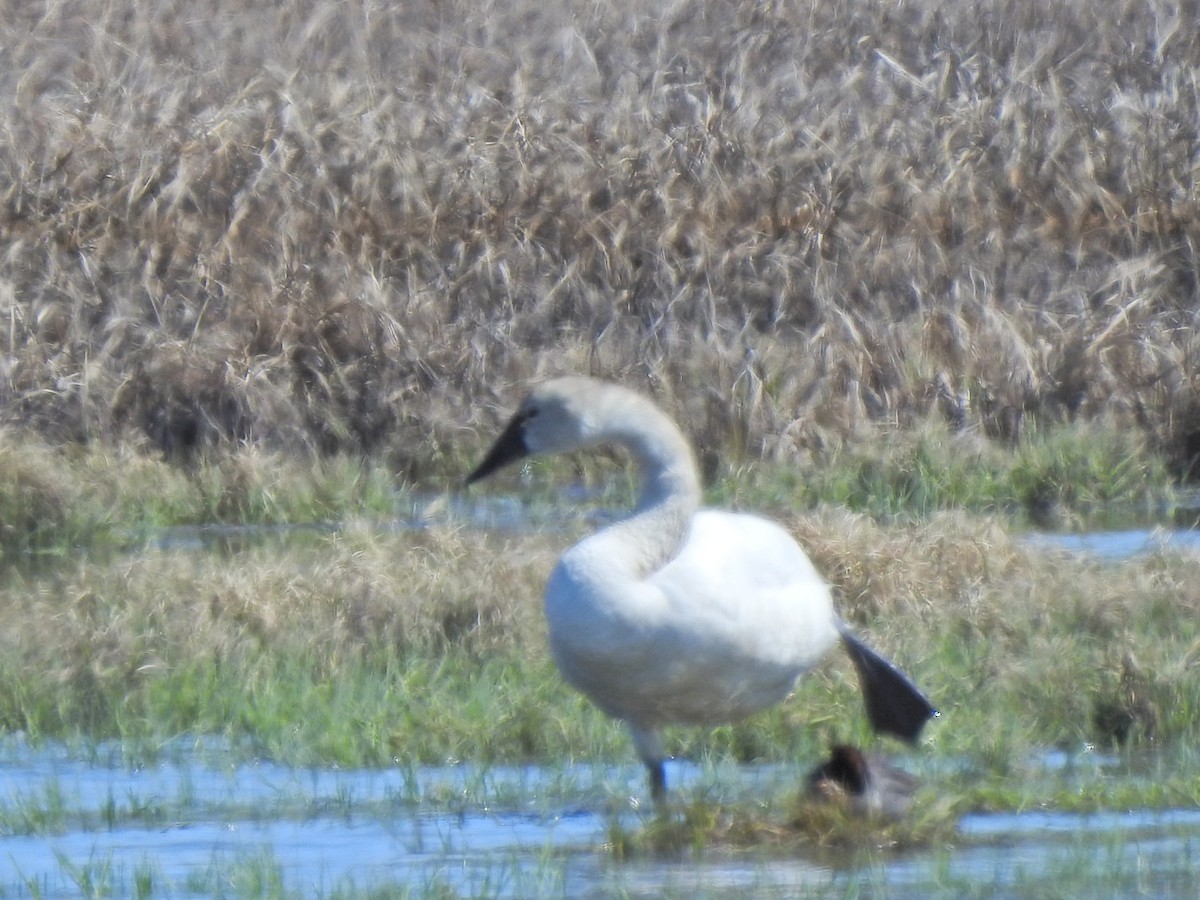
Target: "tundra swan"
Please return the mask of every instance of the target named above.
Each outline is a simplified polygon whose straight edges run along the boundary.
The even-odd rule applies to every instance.
[[[583,377],[562,377],[533,388],[476,469],[465,479],[468,485],[523,457],[612,444],[625,448],[641,470],[641,489],[636,508],[626,517],[590,535],[564,552],[550,575],[544,599],[552,655],[565,679],[606,713],[626,723],[649,774],[652,795],[659,800],[666,794],[660,728],[671,723],[708,725],[736,721],[788,697],[798,677],[815,665],[840,638],[858,671],[869,720],[874,729],[913,742],[936,709],[898,669],[866,646],[834,611],[830,590],[802,549],[782,527],[755,515],[700,508],[701,488],[691,447],[675,423],[649,399],[617,384]]]

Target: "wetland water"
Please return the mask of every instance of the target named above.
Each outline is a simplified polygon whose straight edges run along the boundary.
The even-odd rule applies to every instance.
[[[641,766],[478,767],[471,764],[362,770],[284,767],[217,741],[185,738],[143,751],[115,745],[76,748],[27,742],[18,734],[0,739],[0,897],[71,897],[348,896],[376,892],[383,896],[578,897],[859,896],[901,898],[988,896],[1196,897],[1200,858],[1200,809],[1130,810],[1083,814],[1039,810],[963,816],[955,840],[905,852],[804,850],[787,854],[723,851],[618,861],[604,847],[613,827],[635,828],[650,815],[629,798],[644,794]],[[807,766],[714,766],[672,761],[667,778],[681,789],[745,803],[784,792],[802,781]],[[1077,780],[1152,778],[1156,761],[1126,761],[1081,748],[1075,753],[1051,753],[1023,765],[1021,777],[1044,779],[1051,796]],[[1109,560],[1165,543],[1192,542],[1195,535],[1141,532],[1071,538],[1040,536],[1033,539]],[[925,780],[936,780],[939,763],[916,755],[898,761]],[[205,534],[188,552],[204,552]]]
[[[746,896],[883,896],[1044,895],[1064,878],[1077,885],[1079,872],[1095,873],[1104,896],[1195,897],[1194,870],[1200,866],[1200,810],[1129,811],[1082,815],[1042,812],[967,815],[960,821],[957,846],[903,853],[817,851],[780,857],[742,852],[614,861],[602,846],[613,821],[636,826],[639,814],[628,801],[644,777],[640,767],[439,767],[381,770],[293,769],[251,759],[217,743],[179,740],[140,765],[115,745],[74,752],[58,745],[31,747],[17,737],[0,743],[0,803],[4,811],[4,837],[0,842],[0,896],[323,896],[389,886],[389,894],[498,897],[723,896],[734,890]],[[673,762],[670,776],[685,789],[710,781],[750,795],[801,779],[802,770],[785,767],[705,767]],[[1121,764],[1093,753],[1051,754],[1039,762],[1039,778],[1068,779]]]

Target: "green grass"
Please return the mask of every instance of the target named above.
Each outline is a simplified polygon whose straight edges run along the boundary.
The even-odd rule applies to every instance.
[[[940,424],[895,434],[864,451],[852,449],[804,469],[786,469],[777,465],[730,467],[713,487],[714,500],[755,509],[807,509],[827,503],[882,518],[926,518],[938,512],[957,509],[1011,517],[1016,523],[1078,527],[1158,520],[1169,512],[1178,488],[1164,461],[1136,433],[1097,425],[1078,424],[1031,430],[1010,448],[1002,449],[976,436],[955,434]]]
[[[554,534],[499,538],[466,530],[435,528],[397,534],[360,530],[226,552],[159,550],[81,560],[34,574],[10,572],[0,587],[0,602],[11,625],[0,639],[0,724],[38,739],[123,740],[135,747],[183,733],[222,734],[268,757],[294,763],[387,766],[469,760],[478,762],[631,759],[627,735],[563,685],[547,655],[540,606],[541,586],[556,552],[571,536]],[[1038,748],[1183,746],[1196,739],[1200,705],[1194,682],[1200,630],[1191,556],[1164,554],[1106,567],[1017,544],[1000,524],[944,514],[922,524],[883,525],[864,517],[826,510],[791,522],[837,590],[840,608],[863,633],[916,677],[943,712],[928,728],[923,753],[969,761],[986,778],[1003,778]],[[735,727],[672,730],[667,745],[674,754],[755,762],[818,758],[830,741],[869,742],[852,669],[838,655],[804,679],[791,701]]]
[[[63,741],[83,749],[113,739],[144,760],[181,735],[217,736],[247,755],[297,766],[376,767],[414,773],[423,765],[532,763],[552,770],[566,761],[637,766],[626,732],[565,686],[547,655],[539,596],[554,557],[588,524],[580,519],[515,533],[476,531],[447,514],[449,496],[430,504],[421,529],[374,528],[362,519],[391,520],[408,500],[376,464],[335,459],[312,470],[258,451],[181,466],[97,448],[70,451],[10,440],[10,509],[39,509],[0,569],[0,727],[35,741]],[[781,469],[730,470],[710,491],[715,501],[772,510],[797,534],[837,592],[839,609],[876,645],[913,675],[943,711],[906,764],[923,777],[913,816],[899,823],[866,820],[801,798],[795,785],[756,792],[730,764],[815,763],[834,741],[872,746],[851,666],[835,656],[803,680],[789,702],[738,725],[667,732],[670,753],[722,767],[720,777],[674,792],[672,817],[613,818],[602,853],[616,859],[777,858],[831,852],[883,873],[895,853],[937,854],[948,845],[970,846],[953,832],[959,816],[968,811],[1076,811],[1196,807],[1198,794],[1200,603],[1191,554],[1165,552],[1107,566],[1022,544],[1013,534],[1021,515],[979,515],[946,508],[1029,509],[1038,485],[1056,485],[1049,502],[1081,520],[1113,506],[1153,507],[1170,484],[1164,468],[1118,432],[1084,427],[1026,435],[1010,454],[934,428],[895,442],[873,462],[849,453],[805,484]],[[115,796],[84,818],[53,785],[41,795],[10,798],[0,817],[2,832],[20,836],[80,828],[150,827],[187,816],[187,794],[140,804]],[[138,536],[173,522],[263,523],[346,519],[350,510],[359,525],[200,548],[138,543]],[[231,896],[291,896],[277,860],[267,853],[196,873],[195,890]],[[62,870],[80,892],[168,891],[150,862],[130,874],[99,859]],[[471,790],[421,794],[411,777],[396,798],[363,814],[388,816],[399,807],[460,811],[472,808]],[[478,875],[480,891],[518,883],[540,892],[561,883],[560,857],[518,877],[501,864]],[[612,487],[600,502],[621,507],[630,486],[619,461],[603,458],[581,470],[584,482]],[[1065,890],[1089,890],[1104,880],[1066,851],[1046,863]],[[964,878],[948,870],[930,875],[929,897],[986,891],[987,876]],[[543,463],[530,468],[534,509],[550,502],[561,468]],[[283,797],[277,809],[219,811],[236,819],[307,814]],[[388,885],[328,885],[328,896],[387,895]],[[813,897],[854,895],[863,878],[811,888]],[[1048,877],[1039,870],[995,877],[1039,890]],[[430,877],[411,896],[453,896],[452,884]],[[1114,855],[1107,878],[1123,885],[1131,876]],[[1071,762],[1048,772],[1040,761],[1054,749]],[[153,496],[145,497],[145,474],[159,476]]]
[[[344,522],[360,517],[381,519],[408,512],[411,503],[406,490],[382,463],[342,456],[311,460],[247,449],[217,454],[182,465],[166,462],[157,454],[132,447],[52,447],[31,434],[7,430],[0,437],[0,562],[12,566],[32,557],[65,556],[81,551],[134,546],[164,528],[181,525],[262,525],[296,523]]]
[[[463,459],[455,473],[414,486],[400,483],[382,460],[340,456],[310,460],[245,448],[234,453],[213,453],[188,465],[173,464],[133,447],[51,447],[32,435],[11,431],[0,433],[0,560],[11,566],[34,557],[134,546],[171,526],[341,523],[411,516],[419,505],[413,495],[457,490],[473,461]],[[885,518],[927,518],[942,510],[963,509],[1058,527],[1159,520],[1170,511],[1178,490],[1163,458],[1135,434],[1118,429],[1081,425],[1030,432],[1009,451],[935,425],[882,443],[869,455],[853,449],[801,469],[774,463],[717,467],[709,491],[709,502],[784,513],[831,504]],[[624,459],[601,458],[560,463],[538,462],[529,466],[533,490],[522,489],[522,505],[531,510],[559,502],[556,485],[571,475],[601,489],[612,506],[626,505],[632,488]]]

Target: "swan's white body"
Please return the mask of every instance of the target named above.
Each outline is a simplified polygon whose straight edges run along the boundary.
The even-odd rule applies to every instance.
[[[561,378],[534,388],[469,483],[524,455],[563,452],[606,443],[620,444],[632,454],[643,476],[639,501],[632,514],[577,543],[560,557],[546,588],[545,607],[552,653],[565,678],[609,714],[628,723],[657,795],[663,793],[661,729],[667,723],[711,724],[735,721],[786,698],[800,675],[817,664],[839,637],[846,642],[867,686],[867,674],[887,682],[868,697],[868,709],[878,705],[889,716],[896,701],[915,703],[913,711],[902,710],[900,728],[881,726],[911,739],[934,710],[902,676],[851,635],[834,611],[829,588],[791,536],[773,522],[751,515],[700,509],[700,487],[691,448],[673,421],[648,399],[617,385],[585,378]],[[897,689],[887,668],[904,682]],[[915,724],[913,719],[922,703],[925,712]]]
[[[652,571],[645,575],[630,557],[646,553],[645,543],[632,541],[644,518],[657,525],[662,508],[652,506],[586,539],[564,553],[549,580],[544,601],[551,647],[563,675],[603,710],[645,732],[667,723],[712,724],[737,720],[786,698],[799,675],[816,664],[839,638],[829,589],[788,533],[760,517],[709,510],[693,512],[681,534],[663,525],[651,533],[660,545]]]

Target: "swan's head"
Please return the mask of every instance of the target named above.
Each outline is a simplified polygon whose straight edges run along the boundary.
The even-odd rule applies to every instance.
[[[637,395],[615,385],[582,377],[566,377],[550,381],[536,387],[528,394],[482,461],[466,480],[468,485],[489,475],[508,464],[529,456],[567,452],[589,446],[604,440],[607,435],[603,426],[605,416],[621,405],[636,401]]]

